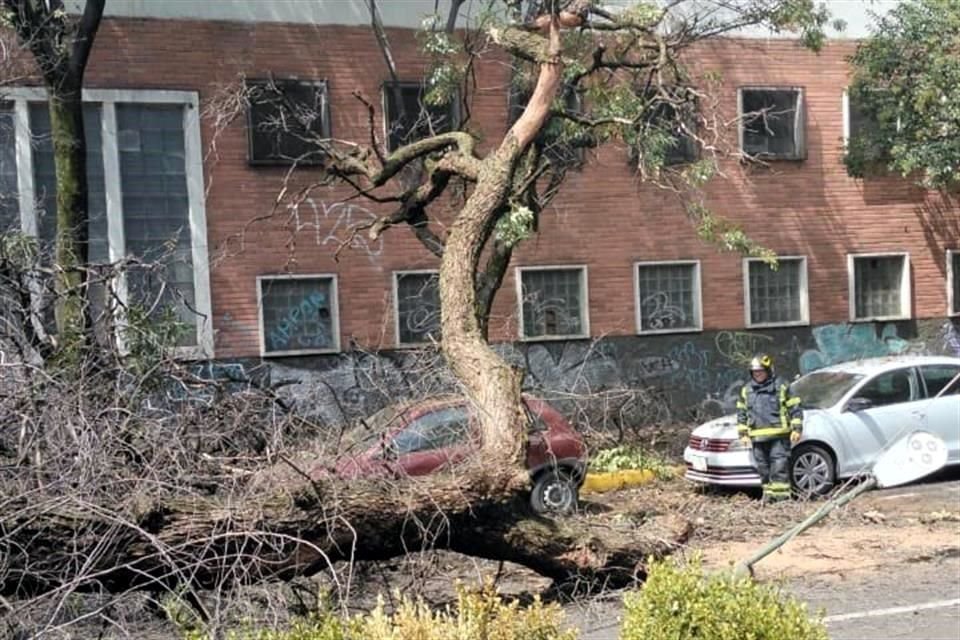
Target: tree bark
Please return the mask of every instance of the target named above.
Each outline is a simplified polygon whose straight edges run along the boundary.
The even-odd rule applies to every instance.
[[[86,177],[86,139],[84,130],[81,88],[78,82],[65,81],[50,89],[49,105],[57,187],[57,196],[55,257],[56,267],[55,288],[57,295],[55,310],[56,325],[61,346],[68,346],[74,341],[83,342],[92,324],[85,294],[89,242],[88,207],[88,189]]]
[[[439,282],[441,306],[442,346],[445,357],[471,400],[477,405],[480,424],[483,455],[491,461],[517,469],[519,481],[527,480],[521,468],[526,444],[525,431],[526,418],[521,408],[521,390],[522,376],[490,348],[478,319],[478,300],[475,283],[481,253],[493,230],[497,215],[505,204],[511,189],[514,171],[521,156],[547,121],[551,105],[561,84],[563,67],[559,57],[560,45],[559,26],[555,20],[549,27],[549,59],[541,63],[536,87],[525,110],[511,128],[500,146],[482,161],[474,190],[450,228],[440,269]]]
[[[324,571],[337,561],[382,560],[425,549],[447,549],[479,557],[516,562],[560,583],[573,581],[623,587],[642,575],[643,563],[651,557],[664,557],[685,541],[691,530],[687,521],[666,516],[618,526],[574,517],[559,521],[537,518],[526,509],[526,494],[510,490],[513,474],[480,473],[475,469],[469,473],[408,480],[396,484],[368,481],[345,483],[276,482],[282,489],[267,493],[261,486],[243,501],[196,497],[159,504],[132,522],[116,514],[65,498],[54,503],[9,505],[0,516],[0,555],[5,559],[0,576],[0,596],[29,597],[62,589],[73,591],[103,589],[114,593],[135,589],[211,588],[265,580],[283,580]]]

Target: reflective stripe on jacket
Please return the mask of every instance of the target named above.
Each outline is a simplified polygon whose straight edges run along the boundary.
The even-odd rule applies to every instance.
[[[792,432],[800,433],[802,429],[802,413],[801,398],[791,394],[788,383],[782,383],[777,377],[772,377],[763,383],[750,382],[743,387],[737,403],[738,415],[737,431],[740,436],[748,436],[752,439],[763,440],[787,436]]]

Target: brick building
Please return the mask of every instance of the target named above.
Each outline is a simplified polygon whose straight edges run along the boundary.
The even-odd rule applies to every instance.
[[[596,150],[582,170],[572,172],[534,237],[519,247],[495,305],[491,336],[508,356],[526,364],[536,385],[564,390],[651,386],[665,390],[674,408],[699,406],[705,398],[720,405],[741,376],[739,359],[759,347],[777,353],[785,371],[802,371],[842,358],[914,350],[960,352],[955,318],[960,315],[960,210],[956,202],[924,192],[897,178],[851,180],[842,165],[843,140],[857,119],[844,94],[854,40],[834,39],[817,55],[792,40],[747,36],[708,43],[697,50],[697,67],[720,73],[719,111],[731,120],[753,103],[772,103],[793,115],[771,133],[742,130],[740,144],[770,155],[769,167],[749,170],[731,157],[706,191],[709,205],[782,257],[780,271],[702,243],[673,194],[639,181],[628,150],[612,145]],[[376,242],[350,230],[388,211],[341,188],[322,187],[294,209],[274,207],[287,167],[269,162],[270,151],[258,143],[246,111],[233,113],[225,96],[240,77],[294,79],[288,91],[322,106],[327,130],[340,139],[368,138],[367,113],[352,92],[390,103],[383,90],[388,75],[362,2],[160,3],[112,0],[97,40],[87,75],[91,179],[91,251],[95,260],[117,259],[129,253],[148,256],[173,236],[171,280],[195,313],[183,314],[197,328],[184,352],[245,367],[267,361],[271,377],[309,380],[326,374],[336,390],[378,385],[357,374],[359,348],[384,381],[398,377],[412,356],[406,347],[423,344],[437,317],[432,277],[438,262],[405,228],[392,229]],[[0,220],[41,236],[52,234],[42,210],[55,188],[43,93],[34,87],[4,89],[0,115]],[[488,59],[477,67],[477,91],[471,103],[472,124],[494,142],[507,129],[507,67],[501,61]],[[431,1],[382,3],[401,79],[417,84],[426,68],[412,29]],[[294,179],[295,186],[318,178],[306,167]]]

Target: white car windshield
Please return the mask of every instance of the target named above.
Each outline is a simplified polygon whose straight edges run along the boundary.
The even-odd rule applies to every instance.
[[[792,393],[800,398],[804,408],[822,409],[832,407],[859,381],[863,379],[864,375],[844,372],[830,371],[817,371],[806,375],[792,383],[791,388]]]

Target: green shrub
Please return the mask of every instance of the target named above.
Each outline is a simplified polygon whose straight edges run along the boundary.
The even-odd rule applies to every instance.
[[[589,471],[595,473],[606,473],[625,470],[651,470],[658,479],[667,479],[673,477],[676,473],[674,467],[658,455],[638,447],[627,445],[623,445],[601,450],[590,458]]]
[[[625,596],[625,612],[621,640],[828,640],[827,632],[819,617],[811,618],[804,603],[782,593],[775,587],[759,584],[747,577],[735,577],[728,573],[704,576],[699,561],[686,565],[670,562],[653,563],[642,590],[631,592]]]
[[[458,587],[457,607],[433,611],[422,601],[403,597],[396,611],[390,614],[385,611],[382,598],[374,610],[348,619],[328,610],[307,618],[297,620],[285,629],[277,630],[250,627],[239,631],[231,631],[226,634],[227,640],[524,640],[576,640],[576,632],[562,629],[563,615],[558,605],[545,605],[538,600],[528,607],[521,607],[517,602],[504,602],[489,582],[479,592]],[[186,640],[210,640],[212,636],[194,631],[183,634]]]

